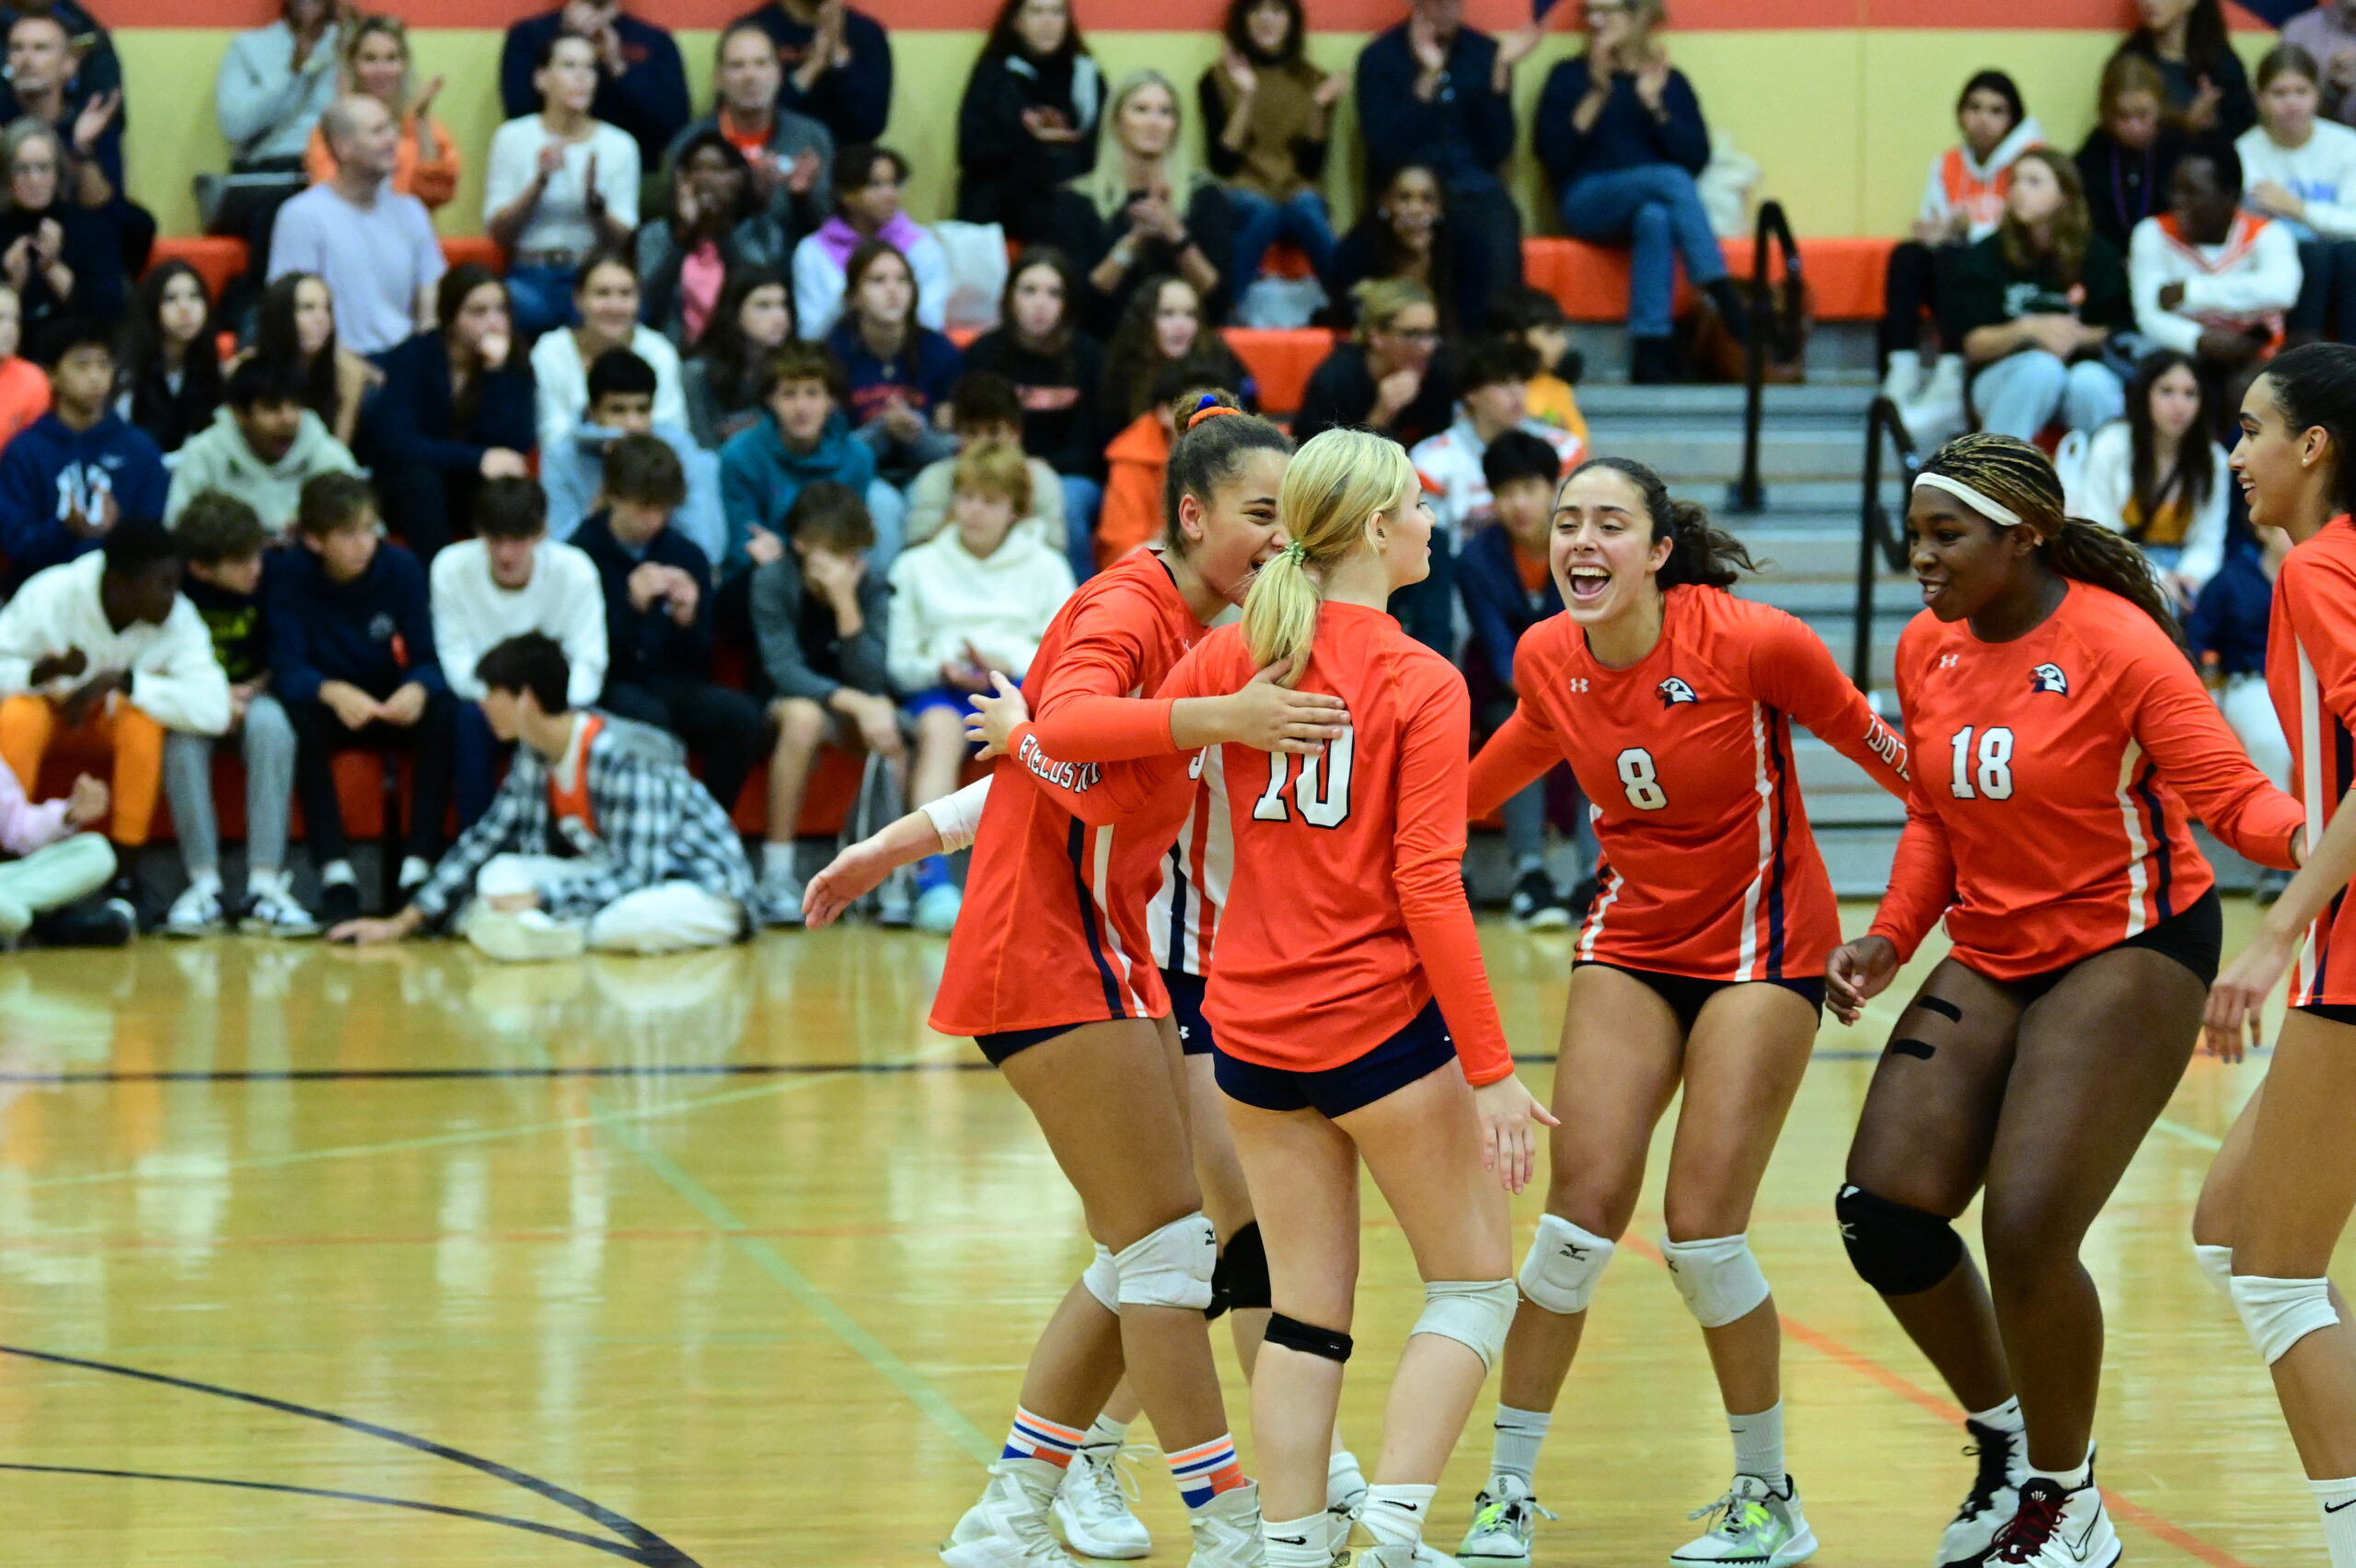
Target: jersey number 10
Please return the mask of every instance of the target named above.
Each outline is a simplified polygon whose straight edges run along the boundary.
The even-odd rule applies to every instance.
[[[1991,727],[1979,734],[1976,771],[1972,766],[1974,726],[1966,726],[1952,736],[1953,772],[1950,790],[1955,798],[1966,800],[1982,797],[1996,801],[2010,799],[2015,790],[2010,765],[2014,752],[2014,732],[2007,727]]]
[[[1354,751],[1354,731],[1345,728],[1339,739],[1330,744],[1322,755],[1299,756],[1300,771],[1291,791],[1302,819],[1311,824],[1328,829],[1339,826],[1349,814]],[[1268,784],[1253,808],[1253,820],[1286,823],[1291,816],[1283,799],[1294,756],[1282,753],[1271,755]]]

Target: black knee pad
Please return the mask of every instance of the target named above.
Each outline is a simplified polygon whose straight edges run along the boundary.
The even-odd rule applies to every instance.
[[[1836,1214],[1852,1265],[1862,1279],[1883,1296],[1902,1296],[1928,1290],[1952,1274],[1963,1252],[1963,1244],[1949,1220],[1881,1197],[1854,1186],[1843,1186],[1836,1197]]]
[[[1265,1249],[1256,1220],[1239,1229],[1229,1239],[1219,1256],[1214,1284],[1216,1297],[1223,1307],[1236,1309],[1266,1309],[1272,1307],[1272,1293]]]
[[[1281,1313],[1272,1313],[1265,1332],[1265,1343],[1278,1346],[1346,1364],[1355,1347],[1351,1334],[1306,1324]]]

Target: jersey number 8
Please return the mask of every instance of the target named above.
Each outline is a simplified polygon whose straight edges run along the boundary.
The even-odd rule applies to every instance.
[[[1654,760],[1646,748],[1632,747],[1621,752],[1616,760],[1616,770],[1630,805],[1641,811],[1660,811],[1669,804],[1668,797],[1658,782]]]
[[[1322,756],[1300,756],[1300,772],[1292,792],[1302,819],[1311,824],[1328,829],[1339,826],[1349,815],[1355,732],[1345,728],[1339,739],[1328,745]],[[1253,806],[1253,818],[1259,821],[1284,822],[1291,820],[1283,798],[1293,757],[1284,753],[1271,755],[1267,786]]]
[[[1950,792],[1958,799],[1969,800],[1980,797],[1996,801],[2010,799],[2015,790],[2010,764],[2013,756],[2015,737],[2009,727],[1992,727],[1980,733],[1977,750],[1976,790],[1971,764],[1975,726],[1966,726],[1952,736],[1953,771]]]

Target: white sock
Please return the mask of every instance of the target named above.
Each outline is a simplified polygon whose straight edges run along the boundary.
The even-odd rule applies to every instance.
[[[2064,1471],[2050,1471],[2029,1466],[2025,1472],[2026,1478],[2040,1478],[2050,1480],[2065,1492],[2073,1492],[2083,1489],[2091,1483],[2091,1448],[2087,1458],[2077,1466]]]
[[[189,877],[191,890],[202,890],[217,894],[222,891],[222,879],[217,869],[198,871],[191,871]]]
[[[1265,1568],[1329,1568],[1334,1557],[1329,1545],[1329,1521],[1322,1512],[1300,1519],[1283,1521],[1263,1518],[1261,1526]]]
[[[1397,1483],[1375,1483],[1369,1487],[1359,1522],[1380,1545],[1399,1545],[1412,1549],[1419,1544],[1437,1493],[1437,1486]]]
[[[1089,1428],[1081,1447],[1085,1448],[1109,1445],[1117,1447],[1125,1443],[1129,1424],[1114,1422],[1101,1413]]]
[[[417,856],[407,856],[401,860],[397,881],[398,885],[404,888],[421,884],[429,880],[432,874],[432,868],[429,862]]]
[[[2025,1433],[2025,1420],[2016,1397],[2010,1397],[1998,1405],[1983,1412],[1968,1412],[1968,1421],[2012,1435]]]
[[[2310,1481],[2309,1484],[2321,1512],[2324,1533],[2332,1568],[2356,1568],[2356,1478],[2334,1480]]]
[[[1727,1413],[1733,1440],[1736,1473],[1766,1480],[1772,1489],[1780,1493],[1786,1480],[1783,1408],[1780,1401],[1765,1411],[1752,1414]]]
[[[1353,1502],[1362,1496],[1368,1489],[1359,1463],[1353,1453],[1345,1448],[1330,1454],[1327,1493],[1329,1510],[1335,1505]]]
[[[764,877],[773,879],[792,877],[796,868],[795,843],[764,842],[762,868]]]
[[[1534,1471],[1540,1450],[1551,1424],[1551,1412],[1521,1410],[1499,1404],[1495,1424],[1496,1435],[1492,1474],[1515,1476],[1534,1493]]]
[[[348,860],[340,859],[329,863],[320,872],[323,885],[356,885],[356,880],[352,867]]]
[[[282,868],[249,868],[248,875],[248,890],[249,894],[283,891],[287,874]]]

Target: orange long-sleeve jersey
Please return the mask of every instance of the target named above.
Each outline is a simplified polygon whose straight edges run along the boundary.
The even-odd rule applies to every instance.
[[[1642,662],[1617,671],[1597,662],[1576,624],[1560,614],[1526,632],[1515,653],[1518,711],[1482,750],[1471,775],[1470,809],[1485,815],[1558,761],[1568,761],[1589,801],[1601,854],[1599,892],[1576,942],[1579,958],[1703,979],[1742,981],[1819,976],[1840,937],[1836,902],[1803,806],[1790,736],[1794,719],[1835,746],[1895,795],[1906,793],[1906,749],[1839,669],[1821,640],[1791,615],[1718,590],[1683,584],[1666,593],[1660,641]]]
[[[1470,1081],[1481,1086],[1513,1071],[1460,877],[1465,841],[1470,701],[1461,675],[1445,660],[1405,636],[1389,615],[1359,605],[1322,605],[1313,652],[1297,687],[1342,696],[1352,718],[1350,732],[1316,758],[1273,755],[1238,744],[1222,747],[1234,843],[1234,878],[1204,1002],[1221,1050],[1265,1066],[1308,1072],[1344,1066],[1398,1033],[1437,996]],[[1159,693],[1169,699],[1233,693],[1255,674],[1239,627],[1213,631],[1179,665]]]
[[[2343,514],[2290,553],[2275,583],[2267,663],[2268,686],[2292,751],[2292,790],[2302,803],[2309,847],[2315,845],[2356,778],[2356,524]],[[2293,1005],[2356,1005],[2356,905],[2343,888],[2311,928],[2291,989]]]
[[[1104,767],[1056,755],[1025,733],[997,764],[968,871],[964,907],[951,940],[930,1025],[943,1034],[979,1034],[1167,1013],[1168,999],[1151,959],[1146,908],[1192,801],[1192,788],[1162,788],[1118,793]],[[1084,584],[1057,615],[1027,672],[1023,694],[1034,713],[1052,717],[1067,703],[1093,697],[1136,696],[1155,688],[1204,631],[1157,554],[1141,550]]]
[[[1944,625],[1925,610],[1900,637],[1896,676],[1915,767],[1907,820],[1888,891],[1872,928],[1908,957],[1942,914],[1958,961],[2000,982],[2054,971],[2111,947],[2186,909],[2213,885],[2213,873],[2192,842],[2187,803],[2219,838],[2256,862],[2285,868],[2301,808],[2267,781],[2246,756],[2184,655],[2142,609],[2109,591],[2070,581],[2062,606],[2030,633],[2004,643],[1981,642],[1965,621]]]

